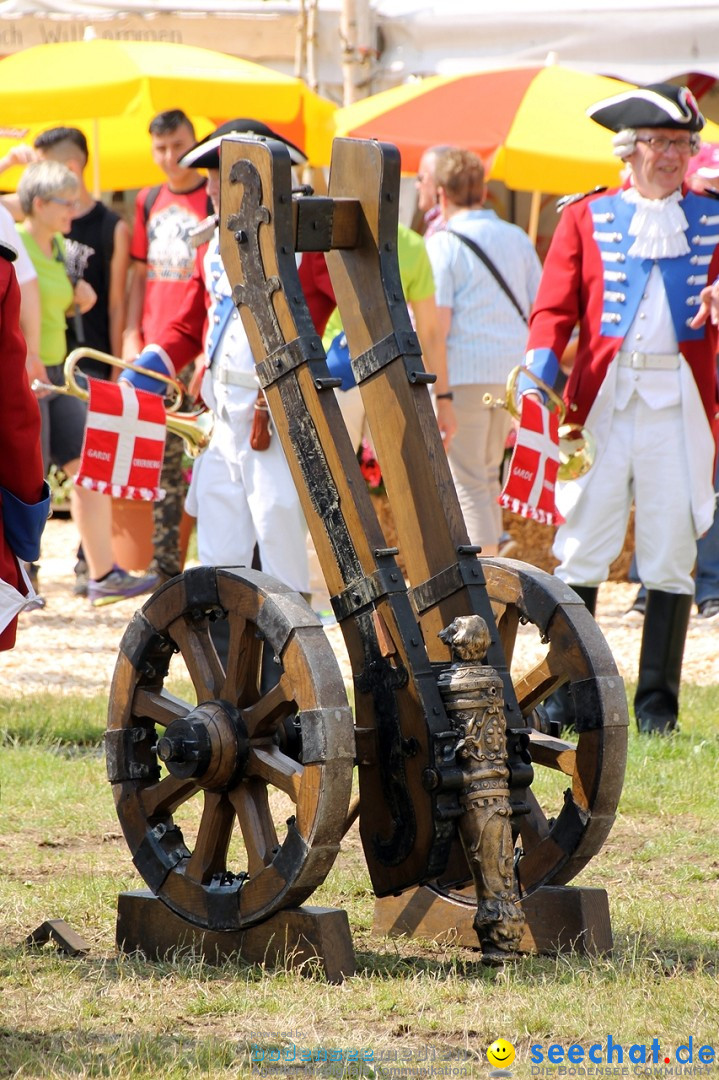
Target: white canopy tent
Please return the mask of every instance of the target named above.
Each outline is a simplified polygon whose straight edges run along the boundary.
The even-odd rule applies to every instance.
[[[367,40],[356,42],[364,73],[363,92],[376,92],[414,77],[516,63],[541,62],[552,52],[566,65],[639,82],[651,82],[693,72],[719,77],[719,10],[716,0],[561,0],[501,0],[373,0],[269,0],[99,0],[0,0],[0,55],[52,40],[80,40],[89,26],[100,37],[143,40],[166,40],[218,49],[294,74],[301,63],[299,26],[302,7],[314,18],[314,63],[319,92],[341,102],[343,46],[340,21],[350,10],[356,24],[366,28]]]
[[[687,72],[701,72],[719,77],[719,9],[715,0],[555,0],[539,3],[534,0],[423,0],[376,0],[375,10],[384,40],[382,64],[400,76],[457,73],[493,63],[503,67],[511,63],[541,62],[552,52],[566,65],[635,82],[661,81]]]

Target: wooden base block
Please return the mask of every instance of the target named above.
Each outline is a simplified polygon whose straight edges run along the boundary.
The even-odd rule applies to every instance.
[[[585,955],[610,954],[613,945],[607,895],[605,890],[598,888],[566,887],[543,887],[524,898],[522,904],[526,920],[526,929],[520,944],[520,951],[528,953],[554,953],[572,950]],[[377,935],[419,937],[443,943],[478,949],[479,943],[472,924],[476,910],[475,906],[442,896],[431,888],[423,886],[405,892],[398,896],[379,898],[375,902],[373,932]]]
[[[241,931],[210,931],[195,926],[173,912],[148,890],[119,893],[116,941],[118,950],[126,953],[141,951],[149,959],[156,960],[191,952],[201,956],[210,963],[220,963],[233,956],[244,962],[300,968],[309,960],[318,960],[328,981],[336,983],[355,973],[355,956],[346,912],[339,909],[304,907],[281,911],[262,923]]]

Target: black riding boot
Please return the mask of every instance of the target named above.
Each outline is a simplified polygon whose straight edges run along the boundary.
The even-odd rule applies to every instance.
[[[641,648],[637,689],[634,700],[635,714],[639,733],[668,734],[676,728],[681,670],[685,641],[693,600],[692,594],[675,594],[650,590],[647,594],[647,601]]]
[[[552,734],[558,734],[563,730],[575,730],[576,713],[574,702],[569,691],[569,687],[565,684],[548,697],[540,709],[544,712],[543,720],[548,724],[549,730]],[[598,587],[575,585],[570,586],[580,597],[591,614],[595,615],[598,591]]]
[[[593,616],[595,616],[598,593],[598,586],[572,585],[570,587],[576,592],[583,601],[589,612]]]

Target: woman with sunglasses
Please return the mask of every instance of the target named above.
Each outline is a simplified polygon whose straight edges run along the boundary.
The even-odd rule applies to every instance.
[[[40,377],[42,382],[60,386],[65,383],[63,366],[66,355],[66,319],[69,314],[87,312],[97,300],[91,285],[81,279],[73,285],[65,267],[63,236],[68,233],[77,204],[78,180],[68,167],[58,162],[46,160],[29,164],[18,185],[17,194],[25,218],[19,227],[20,235],[38,274],[41,306],[39,344],[28,342],[28,352],[39,354],[43,367]],[[89,569],[88,597],[95,607],[150,591],[158,581],[155,575],[134,576],[114,565],[112,555],[112,502],[107,495],[74,485],[70,495],[71,514],[78,530]],[[78,398],[45,390],[37,390],[42,420],[42,448],[45,471],[54,463],[70,477],[79,470],[86,416],[86,405]],[[33,370],[29,377],[38,377]]]

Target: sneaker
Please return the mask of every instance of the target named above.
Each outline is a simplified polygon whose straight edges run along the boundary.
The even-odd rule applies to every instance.
[[[73,595],[80,597],[84,597],[88,595],[89,570],[86,562],[79,558],[74,567],[75,581],[73,588]]]
[[[137,577],[116,566],[104,579],[98,581],[90,579],[88,582],[87,595],[92,606],[96,607],[108,605],[129,598],[153,591],[158,583],[158,575],[149,573]]]
[[[156,558],[153,558],[148,568],[147,573],[156,575],[158,580],[157,585],[163,584],[169,581],[174,577],[179,575],[182,571],[181,569],[175,570],[171,570],[162,566]]]
[[[646,594],[640,589],[632,605],[624,614],[624,618],[635,621],[644,617],[646,610]]]
[[[698,606],[698,617],[705,621],[715,621],[719,619],[719,598],[711,598],[701,602]]]
[[[36,594],[31,601],[26,604],[23,610],[28,612],[45,608],[46,604],[46,599],[39,594],[39,564],[35,563],[25,563],[26,569],[31,584]]]

